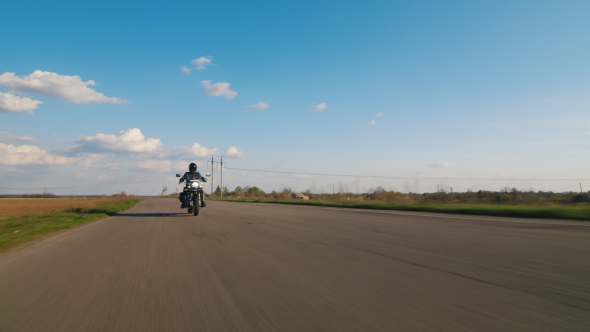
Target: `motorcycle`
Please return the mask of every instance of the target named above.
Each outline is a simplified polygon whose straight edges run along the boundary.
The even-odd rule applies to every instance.
[[[204,188],[200,184],[200,180],[187,179],[185,182],[185,186],[183,189],[183,204],[188,207],[188,214],[192,213],[196,217],[199,213],[199,209],[204,196]],[[176,174],[176,177],[181,177],[181,174]],[[207,173],[205,174],[207,177],[211,174]],[[206,182],[205,178],[204,181],[201,182]]]

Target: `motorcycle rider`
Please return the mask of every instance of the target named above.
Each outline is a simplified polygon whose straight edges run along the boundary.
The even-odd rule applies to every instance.
[[[195,163],[191,163],[188,168],[190,172],[185,172],[185,173],[179,180],[179,184],[184,181],[187,180],[199,180],[203,182],[204,182],[208,181],[198,172],[197,171],[197,166]],[[181,203],[181,208],[185,208],[188,206],[185,206],[183,198],[185,194],[186,193],[182,192],[179,195],[179,199]],[[204,200],[204,195],[201,195],[201,207],[205,207],[207,205],[206,204]]]

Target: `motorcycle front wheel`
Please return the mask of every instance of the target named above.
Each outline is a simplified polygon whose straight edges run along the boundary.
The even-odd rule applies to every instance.
[[[193,196],[193,215],[196,216],[199,214],[200,198],[200,194],[197,194]]]

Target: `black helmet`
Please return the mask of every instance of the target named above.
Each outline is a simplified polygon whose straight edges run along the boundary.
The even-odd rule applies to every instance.
[[[197,165],[195,163],[191,163],[188,168],[190,172],[195,172],[197,169]]]

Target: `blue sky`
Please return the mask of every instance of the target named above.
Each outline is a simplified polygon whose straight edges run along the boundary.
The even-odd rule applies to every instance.
[[[364,192],[379,185],[392,190],[422,192],[436,190],[437,185],[458,190],[499,189],[507,186],[525,189],[562,191],[579,189],[578,181],[590,189],[590,21],[590,2],[586,1],[285,1],[152,2],[5,2],[0,13],[0,100],[0,193],[25,193],[45,190],[59,194],[110,194],[122,189],[129,193],[150,194],[164,187],[177,188],[173,173],[182,172],[192,160],[208,172],[207,159],[223,157],[229,168],[224,171],[224,186],[258,186],[267,191],[289,187],[297,190],[330,191],[333,185],[340,190]],[[309,173],[360,175],[357,177],[314,175]],[[246,170],[278,171],[287,173],[258,172]]]

